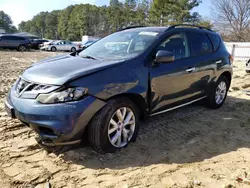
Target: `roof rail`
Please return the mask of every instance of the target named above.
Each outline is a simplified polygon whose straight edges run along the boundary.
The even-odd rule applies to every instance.
[[[210,31],[214,32],[214,31],[208,28],[197,25],[187,24],[175,24],[177,25],[172,25],[166,30],[168,31],[175,28],[183,26],[186,27],[192,27],[201,29]]]
[[[129,29],[137,28],[146,27],[144,26],[128,26],[130,27],[126,27],[119,30],[117,31],[121,31]]]

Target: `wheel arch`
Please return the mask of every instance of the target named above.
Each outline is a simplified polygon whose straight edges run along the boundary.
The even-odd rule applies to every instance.
[[[51,51],[53,47],[54,48],[57,50],[56,46],[52,46],[51,45],[50,49]]]
[[[19,44],[17,49],[18,49],[22,46],[25,46],[23,47],[27,48],[27,45],[25,44]]]
[[[220,76],[222,76],[226,77],[229,82],[229,88],[231,84],[232,77],[231,73],[228,71],[223,72]]]
[[[127,97],[128,98],[136,105],[138,109],[140,114],[140,118],[143,119],[148,115],[148,106],[145,100],[140,94],[132,93],[122,93],[124,94],[119,94],[111,97],[107,99],[107,101],[110,100],[117,98],[123,97]]]

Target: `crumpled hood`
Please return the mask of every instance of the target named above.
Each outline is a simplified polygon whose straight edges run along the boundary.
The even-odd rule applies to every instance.
[[[110,60],[106,61],[102,60],[94,60],[90,59],[82,58],[78,56],[64,55],[59,55],[59,56],[48,58],[33,64],[32,66],[25,70],[22,76],[26,80],[38,83],[53,85],[62,85],[67,82],[86,75],[102,70],[112,67],[119,64],[123,63],[125,61],[116,61]]]

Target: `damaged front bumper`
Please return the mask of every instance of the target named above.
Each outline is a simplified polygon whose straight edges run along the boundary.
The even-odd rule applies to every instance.
[[[76,144],[80,143],[83,138],[84,132],[91,118],[107,103],[92,96],[88,96],[82,100],[71,102],[62,103],[54,104],[43,104],[39,103],[36,99],[25,99],[17,97],[11,90],[8,95],[6,100],[5,105],[6,110],[10,117],[18,119],[33,130],[38,134],[42,144],[48,146],[52,146],[67,145]]]

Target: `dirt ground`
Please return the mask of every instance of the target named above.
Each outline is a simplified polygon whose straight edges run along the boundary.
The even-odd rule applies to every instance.
[[[38,145],[34,139],[35,135],[31,130],[23,125],[17,120],[12,120],[8,118],[4,110],[4,101],[8,90],[23,70],[34,62],[46,57],[55,55],[55,53],[43,52],[28,52],[22,53],[18,52],[2,51],[0,55],[0,180],[2,188],[9,187],[36,188],[63,187],[106,187],[110,188],[115,187],[123,188],[132,187],[167,187],[186,188],[203,187],[214,188],[249,187],[250,171],[250,98],[245,91],[250,89],[250,75],[245,74],[243,62],[234,62],[234,71],[233,82],[225,105],[220,110],[211,110],[199,104],[188,106],[165,114],[152,117],[141,123],[141,127],[137,142],[131,144],[126,148],[115,154],[100,155],[91,150],[88,145],[57,153],[49,153]],[[240,183],[235,180],[240,177],[245,181]]]

